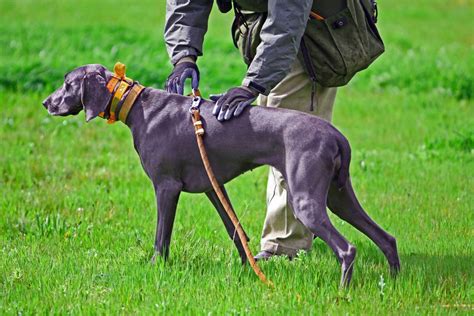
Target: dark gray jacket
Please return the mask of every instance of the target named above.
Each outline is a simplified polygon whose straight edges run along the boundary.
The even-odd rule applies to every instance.
[[[285,77],[296,57],[299,47],[301,38],[305,29],[313,0],[238,0],[237,2],[243,10],[260,12],[265,11],[269,14],[260,33],[262,41],[242,83],[245,87],[252,82],[264,88],[266,95],[279,82]],[[165,32],[165,39],[169,55],[173,64],[183,57],[188,56],[201,56],[204,36],[207,30],[209,16],[214,0],[167,0]]]

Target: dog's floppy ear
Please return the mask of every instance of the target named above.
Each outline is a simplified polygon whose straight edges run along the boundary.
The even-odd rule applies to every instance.
[[[90,73],[86,73],[83,80],[82,95],[82,102],[86,116],[86,121],[88,122],[99,115],[99,113],[104,112],[107,106],[110,99],[110,93],[106,86],[107,83],[105,78],[100,73],[96,72],[92,72]]]

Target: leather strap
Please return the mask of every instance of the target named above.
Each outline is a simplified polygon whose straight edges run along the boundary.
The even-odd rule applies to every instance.
[[[273,288],[274,286],[272,282],[265,275],[259,267],[254,258],[248,245],[247,237],[236,214],[235,213],[229,201],[226,197],[221,188],[221,187],[216,178],[212,168],[205,148],[203,136],[204,136],[204,129],[203,127],[199,109],[199,104],[194,104],[195,99],[197,103],[200,99],[193,90],[193,103],[190,109],[191,115],[196,137],[198,147],[204,167],[213,188],[219,200],[232,223],[244,249],[247,259],[255,273],[263,283]]]
[[[139,84],[140,83],[135,83],[130,91],[126,97],[121,108],[118,116],[120,121],[124,122],[125,124],[129,113],[137,98],[143,90],[145,87]]]
[[[115,111],[116,113],[117,106],[121,100],[125,93],[129,88],[130,86],[128,82],[126,81],[121,81],[119,86],[112,99],[112,102],[110,108],[110,116],[107,122],[107,123],[111,124],[115,122],[117,120]]]
[[[113,76],[109,81],[106,86],[106,87],[111,94],[111,96],[104,112],[100,112],[98,116],[102,118],[108,119],[110,115],[108,114],[106,117],[106,113],[111,113],[110,112],[110,106],[111,100],[121,81],[120,78]]]
[[[107,88],[111,94],[112,93],[116,90],[117,85],[121,82],[120,78],[113,76],[109,81],[107,84]]]

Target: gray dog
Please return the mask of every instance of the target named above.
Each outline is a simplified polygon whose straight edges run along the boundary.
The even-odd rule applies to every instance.
[[[399,272],[400,266],[395,238],[379,227],[366,213],[356,198],[349,176],[350,148],[347,139],[329,123],[319,118],[296,111],[255,106],[241,114],[239,118],[220,123],[211,113],[214,104],[204,100],[200,108],[205,131],[206,148],[219,183],[224,184],[248,170],[264,165],[271,165],[283,173],[288,189],[288,199],[295,215],[314,235],[319,237],[331,247],[340,262],[342,269],[341,284],[348,285],[351,279],[356,250],[333,226],[327,214],[326,207],[369,237],[383,252],[393,273]],[[133,135],[134,145],[146,173],[153,183],[156,196],[158,217],[156,230],[155,255],[168,256],[171,234],[180,192],[205,193],[216,208],[244,263],[246,259],[242,244],[235,236],[235,228],[224,210],[211,186],[199,154],[189,111],[192,98],[174,94],[147,87],[139,96],[130,112],[126,122]],[[107,107],[112,95],[105,86],[113,74],[104,67],[96,64],[78,68],[67,74],[63,85],[43,102],[50,114],[64,116],[77,114],[84,108],[87,122],[94,118]]]

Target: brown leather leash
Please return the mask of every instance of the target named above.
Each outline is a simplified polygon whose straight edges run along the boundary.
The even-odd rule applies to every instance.
[[[227,214],[230,218],[236,230],[243,247],[248,260],[253,270],[262,282],[271,287],[275,285],[268,279],[266,277],[257,264],[251,251],[248,245],[246,236],[236,215],[229,202],[222,191],[213,171],[208,158],[204,143],[203,137],[205,133],[201,119],[199,107],[201,102],[200,91],[197,89],[192,92],[193,100],[192,105],[190,109],[199,151],[207,174],[214,190],[216,193]]]

